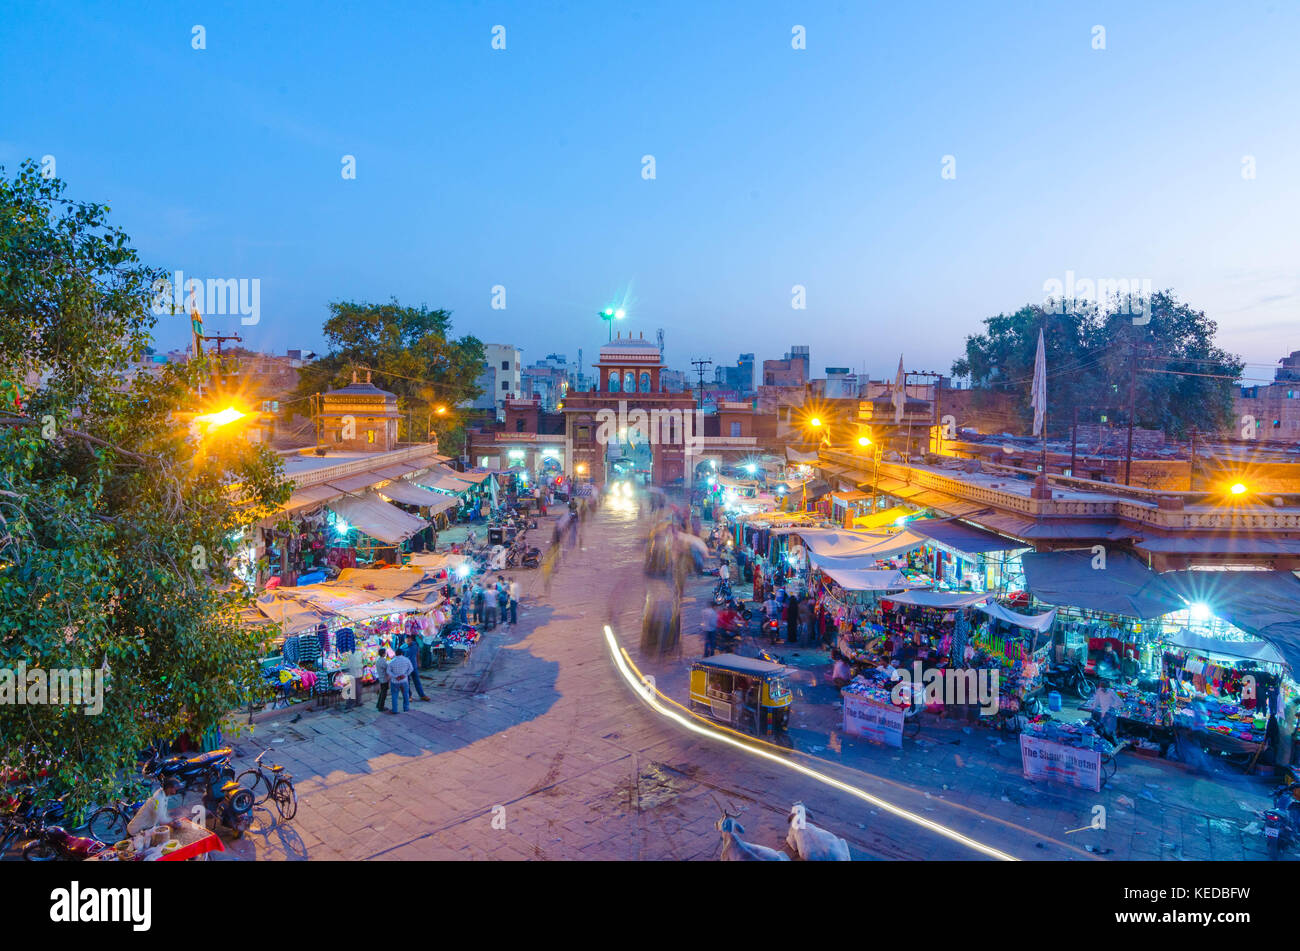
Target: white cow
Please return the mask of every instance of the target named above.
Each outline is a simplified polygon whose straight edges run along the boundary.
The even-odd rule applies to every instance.
[[[796,856],[806,861],[852,861],[846,840],[812,824],[809,813],[799,801],[793,806],[788,818],[790,826],[786,839],[787,844]]]
[[[721,861],[789,861],[789,857],[784,852],[742,840],[738,834],[745,832],[744,828],[733,815],[725,814],[717,821],[716,826],[722,835],[723,845],[721,856]]]

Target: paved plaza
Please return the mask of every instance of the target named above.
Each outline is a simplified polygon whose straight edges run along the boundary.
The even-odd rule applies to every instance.
[[[488,633],[465,667],[423,674],[432,703],[413,703],[408,714],[379,716],[373,706],[274,716],[233,742],[242,761],[269,747],[297,780],[301,808],[292,823],[275,823],[264,810],[246,840],[231,844],[226,859],[714,859],[719,854],[718,803],[742,807],[746,838],[776,848],[784,840],[786,815],[795,800],[806,803],[816,822],[847,838],[855,858],[985,858],[972,846],[923,827],[927,821],[1021,859],[1241,859],[1265,855],[1258,819],[1270,781],[1236,775],[1196,776],[1175,764],[1123,753],[1118,774],[1101,793],[1030,783],[1021,776],[1018,746],[990,730],[926,715],[920,736],[893,750],[841,737],[837,691],[828,682],[825,653],[793,649],[781,655],[794,666],[795,710],[789,734],[796,750],[782,755],[911,814],[906,819],[840,788],[690,732],[649,709],[622,680],[601,633],[606,623],[665,694],[683,701],[689,660],[702,652],[702,637],[687,633],[681,656],[653,661],[636,652],[647,581],[642,569],[645,525],[635,508],[604,507],[586,526],[580,548],[566,553],[548,596],[538,572],[516,572],[525,590],[518,626]],[[694,632],[713,579],[696,578],[684,609],[685,629]],[[1105,829],[1091,828],[1097,804],[1105,808]]]

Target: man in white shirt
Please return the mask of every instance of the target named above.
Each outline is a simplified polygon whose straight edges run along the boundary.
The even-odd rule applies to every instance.
[[[724,583],[730,581],[730,567],[728,562],[725,557],[721,561],[719,572],[719,576]]]
[[[521,591],[519,583],[512,577],[508,583],[510,622],[512,626],[517,625],[518,621],[518,605]]]
[[[409,712],[410,692],[409,677],[414,668],[410,661],[405,655],[399,653],[388,661],[387,672],[390,683],[392,711],[393,716],[398,713],[397,702],[400,694],[403,702],[403,712]]]
[[[1122,701],[1112,688],[1109,681],[1101,680],[1094,695],[1092,716],[1099,726],[1099,731],[1106,735],[1109,739],[1114,739],[1116,733],[1118,712],[1122,706]]]

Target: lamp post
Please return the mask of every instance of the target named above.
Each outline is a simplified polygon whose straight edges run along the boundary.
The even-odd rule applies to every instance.
[[[873,516],[876,511],[878,506],[878,491],[879,467],[882,448],[879,444],[875,444],[875,449],[873,463],[873,477],[872,510]],[[862,436],[858,438],[858,446],[864,449],[873,445],[873,441],[868,436]]]
[[[613,340],[613,324],[615,320],[622,319],[626,316],[625,311],[621,308],[617,309],[611,308],[607,308],[598,314],[601,319],[609,324],[609,341]]]

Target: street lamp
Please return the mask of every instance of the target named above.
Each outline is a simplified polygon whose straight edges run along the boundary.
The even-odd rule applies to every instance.
[[[624,319],[626,315],[623,309],[606,308],[599,314],[600,318],[609,323],[609,340],[612,341],[613,333],[613,324],[615,320]]]
[[[1229,488],[1229,492],[1233,495],[1237,495],[1237,496],[1245,494],[1248,490],[1247,486],[1242,483],[1235,483]]]
[[[879,469],[881,455],[883,446],[874,443],[870,438],[864,435],[859,437],[857,441],[860,448],[865,449],[875,444],[875,449],[873,463],[873,481],[872,504],[872,513],[874,514],[878,507],[878,491]]]
[[[193,422],[197,425],[207,425],[206,433],[211,434],[219,429],[248,415],[230,405],[222,411],[194,416]]]

